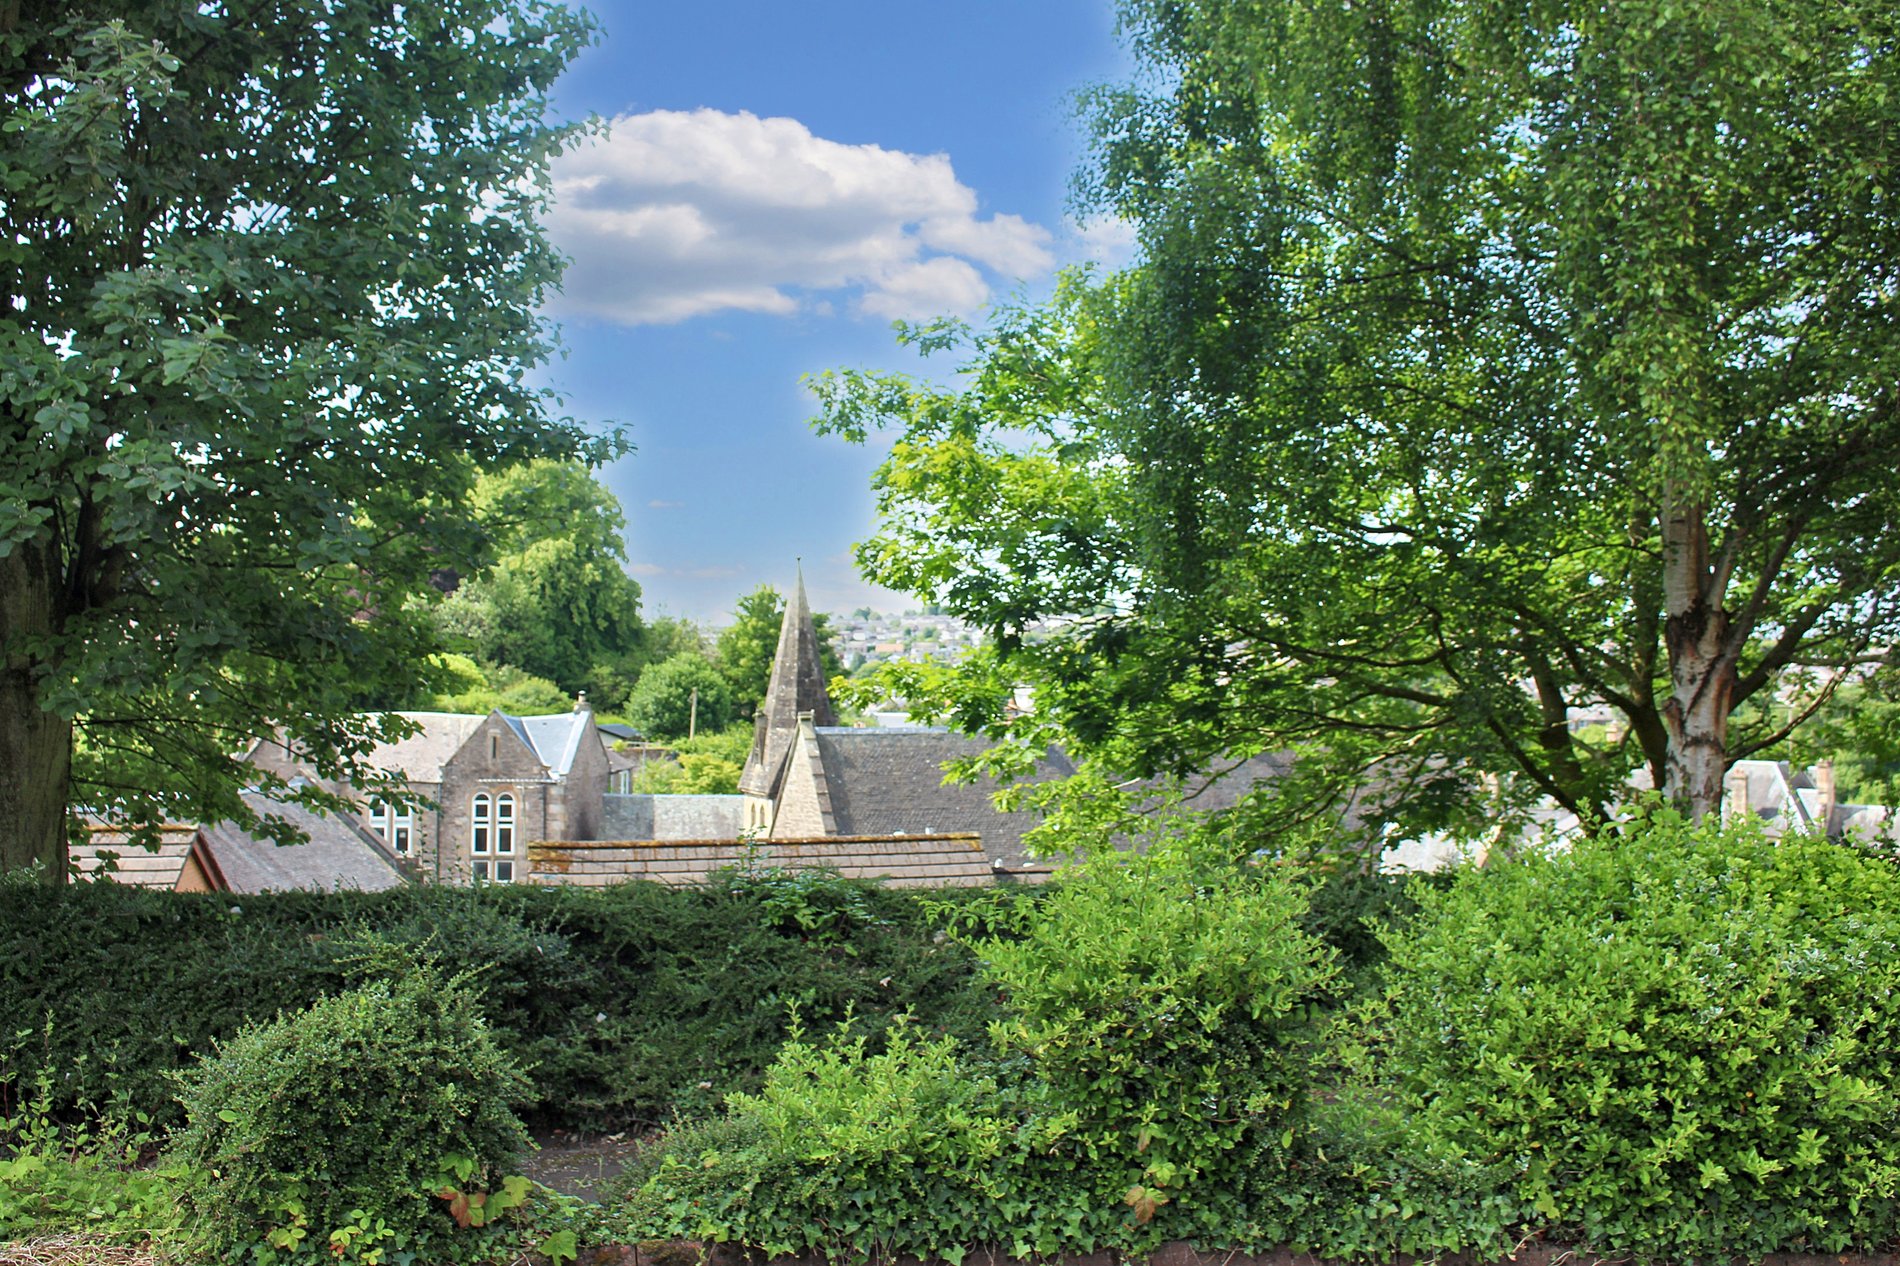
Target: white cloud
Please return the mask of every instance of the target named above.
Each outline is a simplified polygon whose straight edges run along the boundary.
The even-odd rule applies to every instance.
[[[629,324],[664,323],[727,309],[783,315],[803,310],[824,311],[854,293],[860,310],[888,318],[971,313],[988,299],[993,280],[1004,285],[1046,274],[1054,265],[1050,231],[1012,214],[979,218],[977,193],[957,180],[947,155],[915,155],[871,145],[847,145],[817,137],[796,120],[703,110],[625,115],[554,165],[555,204],[548,221],[556,242],[573,259],[557,309]]]
[[[1066,227],[1077,251],[1082,257],[1112,270],[1124,268],[1133,263],[1139,247],[1137,231],[1131,222],[1112,216],[1107,216],[1080,223],[1071,220]]]

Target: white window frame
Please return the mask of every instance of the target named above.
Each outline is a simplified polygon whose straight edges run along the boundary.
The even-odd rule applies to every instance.
[[[516,803],[513,794],[503,793],[495,798],[494,824],[494,854],[511,856],[515,853]]]
[[[490,839],[493,826],[493,801],[487,792],[477,792],[471,800],[471,853],[477,856],[487,856],[490,851]]]
[[[385,802],[379,798],[370,800],[369,819],[370,831],[400,856],[409,856],[413,847],[414,817],[412,808],[406,805],[399,810],[394,810]]]

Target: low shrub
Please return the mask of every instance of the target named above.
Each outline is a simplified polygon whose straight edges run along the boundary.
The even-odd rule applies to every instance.
[[[1102,856],[1064,874],[1037,903],[975,906],[966,934],[987,986],[1004,996],[1005,1017],[992,1024],[987,1048],[898,1030],[880,1052],[856,1036],[825,1048],[788,1044],[757,1094],[733,1095],[723,1121],[676,1130],[634,1194],[635,1218],[653,1233],[738,1241],[776,1253],[959,1255],[969,1244],[994,1244],[1018,1255],[1115,1247],[1140,1251],[1170,1237],[1271,1242],[1287,1225],[1284,1174],[1300,1143],[1304,1007],[1328,978],[1331,955],[1300,928],[1301,891],[1277,869],[1204,863],[1183,853]]]
[[[911,1253],[960,1259],[963,1245],[974,1242],[1007,1243],[1017,1254],[1052,1251],[1086,1235],[1083,1223],[1094,1212],[1071,1198],[1061,1206],[1052,1177],[1072,1116],[1048,1111],[1035,1092],[966,1057],[956,1042],[899,1028],[881,1051],[870,1051],[862,1035],[818,1048],[796,1039],[787,1045],[757,1094],[735,1095],[725,1116],[676,1130],[631,1197],[633,1221],[664,1233],[717,1241],[740,1241],[774,1255],[821,1253],[835,1257]],[[1066,1220],[1072,1222],[1073,1238],[1051,1233]]]
[[[1460,1173],[1474,1226],[1497,1225],[1500,1201],[1517,1220],[1605,1249],[1673,1257],[1753,1257],[1776,1250],[1842,1250],[1892,1245],[1900,1226],[1900,944],[1900,872],[1893,864],[1816,838],[1765,839],[1754,826],[1691,825],[1665,810],[1554,856],[1535,856],[1463,874],[1445,893],[1419,893],[1422,915],[1391,941],[1384,1002],[1366,1027],[1367,1111],[1399,1113],[1399,1142],[1415,1163]]]
[[[527,1183],[503,1184],[508,1163],[529,1146],[526,1133],[508,1105],[528,1093],[526,1078],[497,1050],[468,990],[420,968],[318,1001],[307,1010],[243,1031],[184,1080],[182,1096],[189,1122],[175,1140],[175,1153],[185,1165],[184,1198],[207,1238],[206,1250],[220,1259],[244,1255],[260,1263],[316,1258],[370,1262],[451,1238],[459,1222],[480,1224],[503,1203],[520,1203]]]
[[[1093,1207],[1127,1205],[1127,1243],[1218,1237],[1230,1243],[1276,1243],[1286,1235],[1285,1176],[1296,1151],[1306,1103],[1309,1007],[1332,976],[1334,955],[1302,928],[1306,896],[1289,871],[1273,865],[1236,864],[1161,844],[1142,856],[1098,855],[1066,874],[1023,920],[1018,936],[974,939],[983,975],[1003,993],[1006,1018],[991,1026],[997,1048],[1025,1059],[1053,1103],[1078,1117],[1070,1147],[1092,1189]]]
[[[0,1242],[34,1236],[77,1234],[111,1243],[141,1242],[165,1236],[177,1224],[176,1173],[169,1168],[145,1166],[145,1152],[152,1139],[134,1113],[94,1125],[57,1122],[44,1108],[50,1087],[43,1078],[32,1096],[0,1117]]]

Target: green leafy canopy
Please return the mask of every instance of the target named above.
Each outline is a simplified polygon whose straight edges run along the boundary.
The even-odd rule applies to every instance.
[[[956,385],[849,370],[817,378],[823,429],[857,440],[883,425],[899,433],[875,479],[881,524],[858,558],[871,580],[939,602],[989,631],[994,653],[936,681],[935,706],[1018,736],[1022,753],[1058,739],[1116,781],[1273,752],[1302,758],[1262,806],[1277,820],[1351,817],[1368,830],[1486,830],[1540,796],[1591,818],[1611,810],[1636,769],[1694,813],[1718,804],[1726,762],[1777,742],[1803,715],[1735,705],[1771,694],[1790,669],[1842,670],[1876,655],[1900,630],[1900,542],[1891,469],[1900,458],[1893,154],[1900,131],[1900,37],[1887,4],[1559,2],[1124,0],[1120,16],[1148,76],[1086,97],[1094,151],[1078,183],[1085,202],[1137,228],[1141,262],[1114,277],[1070,276],[1046,305],[1006,308],[980,331],[949,322],[904,331],[907,342],[963,356]],[[1008,685],[1034,684],[1036,713],[1003,725]],[[1579,705],[1608,705],[1620,720],[1591,732],[1569,724]]]
[[[536,219],[548,193],[546,166],[567,133],[542,121],[550,84],[593,33],[586,15],[543,0],[317,0],[301,4],[25,0],[0,12],[0,282],[7,296],[0,334],[0,715],[0,867],[43,861],[58,874],[67,803],[130,817],[246,817],[235,755],[267,720],[283,727],[327,776],[353,772],[378,734],[354,713],[379,683],[414,681],[435,638],[410,602],[435,570],[477,571],[493,545],[467,504],[477,471],[534,457],[599,459],[619,447],[549,415],[553,401],[526,376],[550,348],[538,308],[560,265]]]

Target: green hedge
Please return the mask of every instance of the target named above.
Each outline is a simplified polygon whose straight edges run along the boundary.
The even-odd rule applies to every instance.
[[[451,974],[474,968],[481,1013],[505,1052],[529,1071],[533,1084],[525,1113],[540,1124],[608,1129],[711,1109],[730,1091],[754,1088],[783,1041],[794,1006],[812,1027],[829,1027],[851,1012],[877,1029],[898,1011],[912,1011],[921,1026],[974,1036],[988,1023],[994,1002],[974,986],[970,954],[938,933],[928,901],[840,878],[767,873],[700,890],[635,883],[599,890],[496,886],[476,890],[426,887],[387,892],[245,896],[158,893],[101,883],[56,890],[0,886],[0,1110],[47,1072],[57,1111],[102,1110],[117,1103],[178,1121],[171,1077],[246,1025],[299,1009],[370,978],[382,943],[407,945]]]
[[[1566,856],[1537,857],[1465,875],[1446,893],[1421,893],[1422,914],[1391,945],[1385,1004],[1368,1026],[1369,1088],[1374,1100],[1402,1110],[1400,1141],[1406,1155],[1460,1178],[1437,1209],[1489,1207],[1479,1224],[1503,1210],[1599,1247],[1674,1258],[1749,1257],[1784,1249],[1835,1251],[1892,1246],[1900,1229],[1900,870],[1891,861],[1812,837],[1769,840],[1751,826],[1693,826],[1662,812],[1623,835],[1587,840]]]
[[[1231,869],[1196,855],[1104,858],[1028,907],[989,923],[1009,937],[967,936],[1004,1008],[985,1043],[901,1040],[876,1054],[855,1043],[789,1046],[759,1094],[732,1097],[724,1118],[684,1126],[628,1176],[629,1209],[646,1233],[729,1239],[779,1252],[821,1250],[835,1257],[949,1253],[986,1241],[1018,1254],[1142,1248],[1178,1235],[1212,1249],[1284,1245],[1347,1261],[1461,1254],[1488,1260],[1533,1237],[1657,1261],[1757,1260],[1768,1252],[1891,1251],[1900,1237],[1900,872],[1891,861],[1816,839],[1767,840],[1752,826],[1694,825],[1659,812],[1558,855],[1504,859],[1440,885],[1314,890],[1263,866]],[[1376,990],[1340,1012],[1334,982],[1351,929],[1327,912],[1413,905],[1417,913],[1386,934]]]
[[[838,1260],[950,1254],[971,1243],[999,1244],[1016,1257],[1109,1247],[1142,1252],[1171,1237],[1230,1243],[1277,1242],[1291,1224],[1282,1186],[1304,1127],[1307,1007],[1325,994],[1337,954],[1301,928],[1307,893],[1282,869],[1198,863],[1161,846],[1144,855],[1105,854],[1063,874],[1035,906],[967,922],[961,937],[981,956],[983,974],[1005,1003],[982,1048],[950,1039],[897,1040],[875,1055],[853,1037],[826,1048],[789,1044],[758,1095],[733,1095],[723,1122],[686,1126],[641,1171],[631,1204],[650,1234],[741,1241],[772,1255],[820,1253]]]

